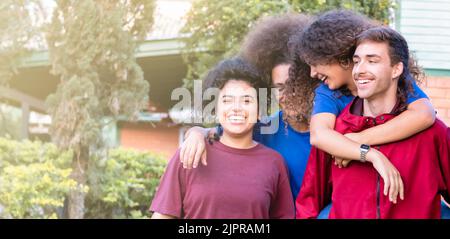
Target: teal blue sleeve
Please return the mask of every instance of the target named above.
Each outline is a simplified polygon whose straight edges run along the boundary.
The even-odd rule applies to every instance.
[[[407,99],[407,103],[408,105],[419,99],[425,98],[428,99],[428,97],[418,86],[415,81],[412,82],[413,86],[413,92],[408,93]]]
[[[312,115],[318,114],[321,113],[329,113],[333,114],[337,116],[340,112],[338,100],[333,96],[332,91],[328,89],[325,85],[322,85],[317,88],[316,87],[315,94],[313,104]]]

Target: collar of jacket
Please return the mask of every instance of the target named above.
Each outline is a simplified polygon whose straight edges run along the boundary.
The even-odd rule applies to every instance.
[[[340,117],[342,121],[344,121],[350,128],[352,132],[359,132],[377,125],[383,124],[388,121],[392,119],[401,113],[401,106],[400,101],[398,101],[391,112],[379,115],[375,117],[363,116],[363,112],[364,100],[356,96],[355,98],[344,110]]]

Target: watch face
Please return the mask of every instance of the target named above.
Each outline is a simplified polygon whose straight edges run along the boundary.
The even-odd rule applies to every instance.
[[[361,147],[362,149],[369,150],[370,148],[370,146],[365,144],[362,144]]]

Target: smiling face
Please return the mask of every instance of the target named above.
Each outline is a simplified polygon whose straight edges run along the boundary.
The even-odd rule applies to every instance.
[[[289,70],[291,66],[290,64],[279,64],[272,69],[272,84],[276,89],[276,99],[278,102],[283,111],[283,114],[289,117],[290,116],[294,117],[296,114],[296,112],[292,110],[288,110],[284,105],[285,105],[283,92],[284,90],[285,84],[289,77]]]
[[[349,86],[349,84],[353,84],[351,80],[351,65],[347,67],[342,66],[337,62],[335,63],[310,65],[311,71],[311,77],[321,80],[325,84],[332,90],[336,90],[344,86]]]
[[[289,77],[289,69],[291,65],[289,64],[279,64],[272,69],[272,83],[273,87],[277,90],[276,95],[276,99],[281,105],[282,101],[281,99],[283,92],[283,91],[285,84]]]
[[[382,98],[386,96],[386,94],[395,94],[397,87],[398,78],[403,70],[403,64],[400,62],[394,65],[391,64],[391,60],[389,54],[388,44],[383,42],[364,41],[357,46],[353,59],[354,63],[353,74],[353,78],[357,87],[359,97],[365,99],[372,100],[378,97]]]
[[[252,129],[258,118],[258,103],[256,89],[246,82],[238,80],[229,80],[220,91],[217,107],[217,115],[225,133],[235,137],[244,136],[252,133]]]

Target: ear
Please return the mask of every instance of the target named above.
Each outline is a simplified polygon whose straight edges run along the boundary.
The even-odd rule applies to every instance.
[[[404,68],[404,66],[402,62],[400,62],[396,64],[393,67],[392,78],[395,79],[399,77],[403,72]]]

